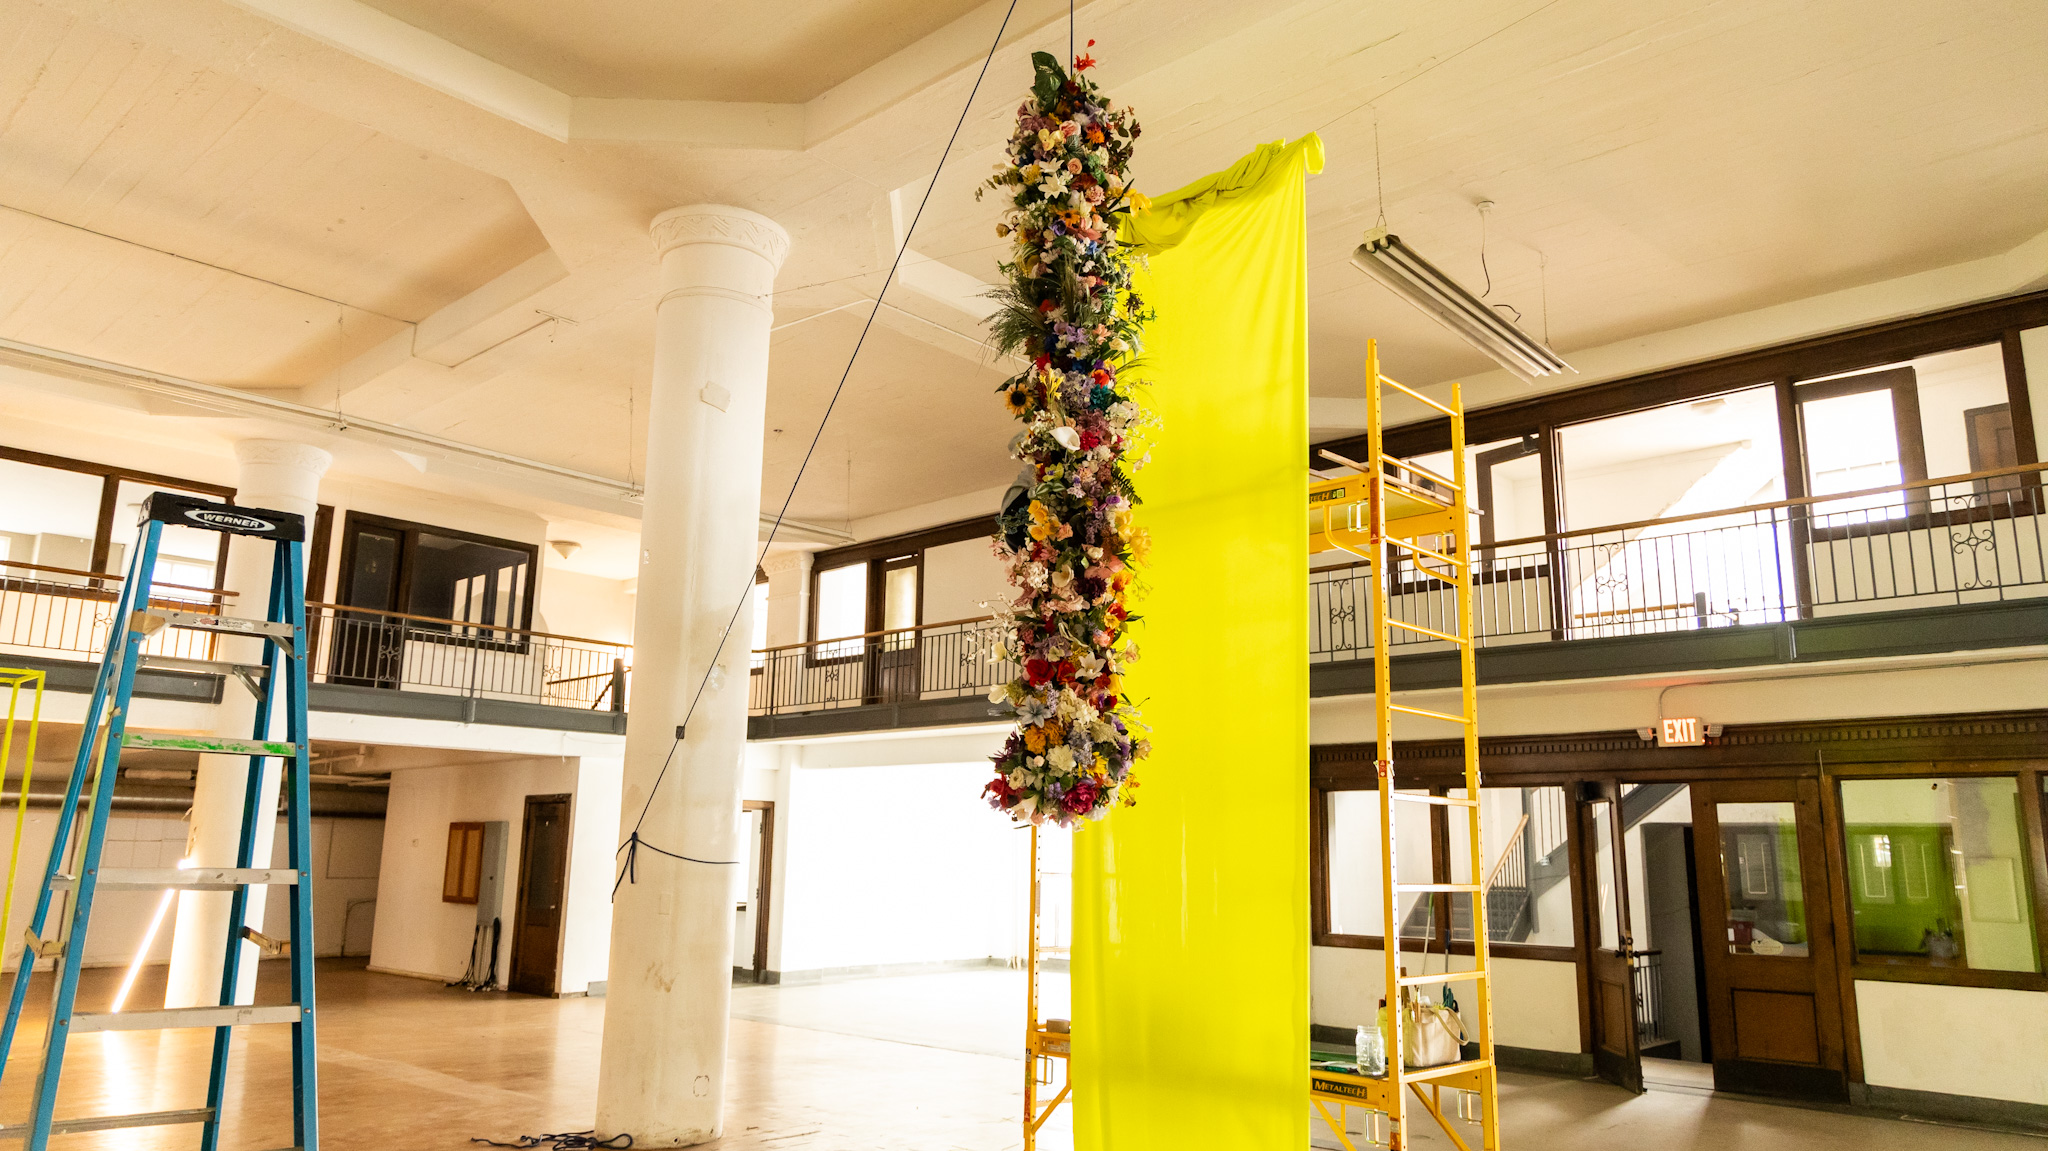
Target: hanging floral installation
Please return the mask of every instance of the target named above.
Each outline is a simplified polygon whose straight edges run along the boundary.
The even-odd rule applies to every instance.
[[[1049,53],[1035,53],[1033,94],[1020,107],[1007,158],[985,187],[1011,199],[996,230],[1014,243],[991,328],[1000,349],[1027,358],[1030,366],[999,389],[1010,412],[1024,425],[1011,450],[1026,465],[1025,490],[1003,510],[994,547],[1015,589],[1001,655],[1018,663],[1021,673],[989,696],[1016,708],[1018,726],[994,760],[996,775],[983,791],[991,806],[1019,820],[1073,827],[1135,802],[1135,764],[1150,752],[1136,710],[1122,691],[1124,669],[1138,654],[1127,640],[1136,571],[1149,545],[1144,529],[1134,525],[1133,436],[1147,420],[1125,375],[1135,361],[1148,311],[1130,287],[1135,255],[1117,236],[1126,215],[1148,205],[1128,187],[1128,168],[1140,127],[1128,109],[1115,107],[1082,72],[1096,63],[1090,56],[1077,57],[1071,76]]]

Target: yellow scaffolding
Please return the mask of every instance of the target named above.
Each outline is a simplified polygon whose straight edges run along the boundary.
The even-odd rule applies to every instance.
[[[1068,1062],[1071,1051],[1070,1023],[1062,1019],[1042,1019],[1040,1013],[1039,982],[1041,962],[1047,952],[1064,953],[1065,948],[1044,946],[1041,941],[1042,910],[1041,893],[1040,825],[1033,824],[1030,829],[1029,935],[1026,948],[1027,998],[1027,1019],[1023,1122],[1023,1151],[1035,1151],[1038,1132],[1060,1105],[1068,1099],[1071,1085]],[[1038,1101],[1040,1087],[1053,1085],[1052,1071],[1054,1060],[1059,1063],[1058,1092],[1041,1108]]]
[[[45,673],[41,671],[0,667],[0,687],[8,691],[8,703],[4,727],[0,727],[0,785],[4,785],[5,774],[12,764],[17,724],[23,690],[28,690],[31,696],[20,778],[17,817],[4,892],[0,892],[0,940],[8,939],[7,931],[24,829],[40,720],[40,710],[45,683]]]
[[[1445,1108],[1445,1088],[1476,1096],[1482,1151],[1497,1151],[1500,1145],[1480,805],[1471,555],[1472,516],[1461,389],[1454,383],[1450,405],[1441,404],[1381,374],[1376,340],[1367,342],[1368,452],[1364,462],[1329,457],[1353,469],[1353,474],[1312,483],[1309,496],[1311,551],[1341,549],[1368,560],[1375,691],[1377,770],[1380,792],[1381,921],[1387,995],[1387,1073],[1380,1078],[1316,1068],[1311,1071],[1311,1104],[1347,1151],[1357,1151],[1346,1129],[1346,1108],[1356,1106],[1385,1117],[1385,1144],[1396,1151],[1408,1145],[1406,1096],[1411,1093],[1460,1151],[1472,1151],[1455,1121],[1469,1117],[1468,1107]],[[1399,896],[1410,893],[1466,895],[1472,902],[1473,966],[1468,971],[1408,974],[1400,960]],[[1396,801],[1419,801],[1463,811],[1468,821],[1469,883],[1406,883],[1398,878],[1394,805]],[[1453,982],[1471,982],[1478,1057],[1426,1068],[1405,1066],[1403,993],[1420,994]],[[1454,724],[1463,730],[1464,797],[1400,794],[1395,780],[1392,722],[1396,712]],[[1456,647],[1459,658],[1463,711],[1454,715],[1391,702],[1391,634],[1396,628]],[[1383,452],[1384,405],[1389,392],[1400,393],[1449,417],[1453,474],[1447,477]],[[1392,617],[1387,600],[1390,548],[1406,554],[1415,568],[1454,587],[1457,624],[1454,634]]]

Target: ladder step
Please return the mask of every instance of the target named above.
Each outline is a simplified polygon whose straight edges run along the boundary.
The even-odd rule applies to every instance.
[[[1389,703],[1388,708],[1393,711],[1462,724],[1471,722],[1466,716],[1439,712],[1431,710]]]
[[[1421,803],[1435,805],[1459,807],[1478,807],[1478,801],[1470,799],[1403,792],[1397,791],[1393,793],[1395,801]]]
[[[1415,884],[1396,883],[1393,889],[1398,892],[1430,892],[1475,893],[1481,889],[1479,884],[1435,883]]]
[[[1390,626],[1402,628],[1406,630],[1456,644],[1465,645],[1468,641],[1461,637],[1419,625],[1396,619],[1388,618],[1386,622]]]
[[[307,1017],[298,1005],[270,1006],[217,1006],[116,1013],[74,1014],[71,1019],[71,1034],[109,1031],[160,1030],[184,1028],[296,1023]]]
[[[1427,1081],[1485,1069],[1492,1066],[1492,1060],[1481,1059],[1470,1061],[1403,1071],[1402,1079],[1407,1082]]]
[[[129,1128],[203,1123],[213,1118],[214,1112],[210,1106],[192,1109],[117,1115],[82,1117],[53,1120],[50,1133],[57,1135]],[[32,1124],[18,1124],[0,1125],[0,1139],[24,1139],[32,1132]]]
[[[219,675],[241,675],[261,677],[267,674],[267,668],[263,665],[146,654],[142,657],[140,665],[143,669]]]
[[[178,735],[125,732],[123,739],[124,748],[143,750],[168,750],[260,756],[293,757],[297,749],[291,743],[210,736]]]
[[[175,868],[102,868],[98,873],[96,890],[147,890],[171,888],[202,890],[230,890],[249,885],[290,885],[298,883],[298,871],[289,869]],[[61,874],[52,880],[52,889],[65,890],[76,886],[75,876]]]
[[[287,641],[293,639],[294,629],[289,623],[249,619],[235,616],[167,610],[151,613],[164,617],[169,626],[181,628],[250,636],[264,636]]]
[[[1403,987],[1427,985],[1470,980],[1477,981],[1488,979],[1487,972],[1476,970],[1435,973],[1415,976],[1402,976],[1397,979],[1398,985]]]

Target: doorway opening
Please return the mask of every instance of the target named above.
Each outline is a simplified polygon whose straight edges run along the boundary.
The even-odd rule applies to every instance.
[[[509,987],[514,992],[557,997],[569,847],[571,795],[526,796],[522,827],[521,854]]]
[[[735,981],[759,983],[770,981],[768,962],[774,811],[773,801],[744,800],[741,813],[739,866],[734,868],[735,924],[733,947],[733,968]]]

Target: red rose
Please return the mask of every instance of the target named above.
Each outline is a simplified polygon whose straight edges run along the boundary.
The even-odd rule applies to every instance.
[[[1052,670],[1053,676],[1059,682],[1063,683],[1072,681],[1075,670],[1075,666],[1071,661],[1061,660]]]
[[[1084,781],[1066,792],[1061,801],[1063,807],[1070,813],[1083,814],[1093,808],[1097,795],[1097,786],[1091,781]]]
[[[1035,686],[1043,685],[1052,677],[1054,670],[1053,666],[1047,661],[1043,659],[1031,659],[1026,661],[1024,670],[1029,681]]]

